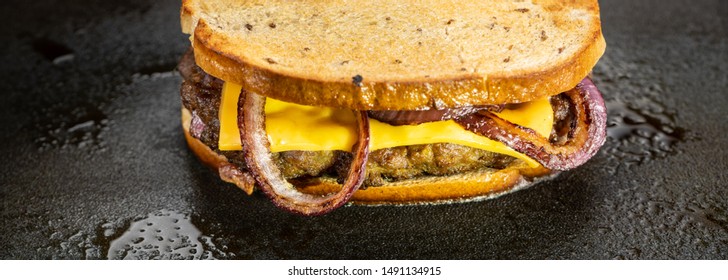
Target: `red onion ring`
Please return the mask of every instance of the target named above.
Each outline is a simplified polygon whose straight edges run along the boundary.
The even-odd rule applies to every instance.
[[[527,155],[540,163],[545,167],[554,170],[569,170],[581,165],[595,155],[606,139],[606,108],[600,92],[589,78],[585,78],[573,89],[564,93],[570,98],[576,118],[572,122],[572,128],[565,143],[561,145],[551,144],[548,139],[541,136],[531,129],[519,126],[501,118],[491,112],[483,111],[456,119],[458,123],[466,129],[478,134],[503,143],[517,151]]]
[[[327,213],[345,204],[364,182],[365,174],[365,168],[369,153],[369,124],[366,112],[362,111],[356,112],[359,135],[358,140],[352,150],[354,156],[346,178],[340,191],[324,196],[316,196],[300,192],[284,178],[280,170],[272,159],[270,149],[270,145],[265,128],[265,116],[264,111],[266,97],[242,90],[238,103],[238,124],[243,150],[248,168],[263,192],[269,197],[276,206],[295,213],[306,215],[319,215]]]

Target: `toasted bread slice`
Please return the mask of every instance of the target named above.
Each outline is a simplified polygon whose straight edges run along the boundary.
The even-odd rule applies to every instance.
[[[597,0],[471,1],[299,1],[277,0],[255,1],[231,0],[184,0],[181,12],[182,31],[191,35],[197,63],[207,72],[221,79],[242,84],[249,90],[277,99],[308,105],[342,107],[360,110],[408,110],[525,102],[552,95],[571,89],[590,72],[606,47],[601,31]]]

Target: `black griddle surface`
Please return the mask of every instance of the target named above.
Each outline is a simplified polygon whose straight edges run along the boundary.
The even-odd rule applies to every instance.
[[[248,196],[233,186],[221,182],[214,173],[203,167],[186,147],[179,122],[179,75],[173,68],[190,43],[179,27],[179,1],[11,1],[1,3],[0,46],[0,116],[0,199],[2,203],[0,259],[212,258],[225,259],[389,259],[728,259],[728,118],[725,111],[728,107],[728,5],[726,1],[601,1],[603,29],[609,47],[594,71],[595,81],[605,95],[610,115],[609,138],[604,148],[589,163],[557,178],[497,199],[465,204],[406,207],[345,207],[325,216],[311,218],[295,216],[277,209],[261,195]]]

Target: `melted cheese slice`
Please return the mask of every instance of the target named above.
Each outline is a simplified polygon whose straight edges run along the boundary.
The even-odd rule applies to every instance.
[[[337,150],[350,151],[356,140],[357,136],[355,116],[351,110],[300,105],[267,98],[265,107],[266,117],[266,128],[272,153],[293,150],[317,151],[326,150]],[[526,155],[520,153],[501,143],[465,130],[452,120],[432,122],[414,125],[393,126],[370,118],[370,150],[412,145],[440,143],[453,143],[512,156],[523,160],[534,168],[541,165]],[[545,98],[502,110],[498,116],[516,124],[533,129],[546,138],[551,132],[553,121],[553,110],[547,97]],[[241,150],[241,142],[237,125],[237,107],[241,86],[227,81],[223,87],[219,116],[220,121],[219,150]]]

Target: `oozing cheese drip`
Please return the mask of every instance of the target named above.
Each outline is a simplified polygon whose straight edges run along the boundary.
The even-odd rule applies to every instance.
[[[299,150],[313,151],[332,150],[350,151],[356,140],[357,133],[354,116],[351,110],[299,105],[268,98],[266,102],[266,128],[272,152]],[[512,156],[523,160],[531,166],[538,167],[539,163],[501,143],[465,130],[452,120],[432,122],[415,125],[393,126],[370,118],[370,150],[374,150],[402,146],[439,143],[453,143]],[[219,117],[220,121],[219,150],[241,150],[241,143],[237,121],[237,107],[241,86],[227,81],[223,86]],[[533,129],[546,138],[551,132],[553,121],[553,110],[547,97],[501,111],[498,116],[516,124]]]

